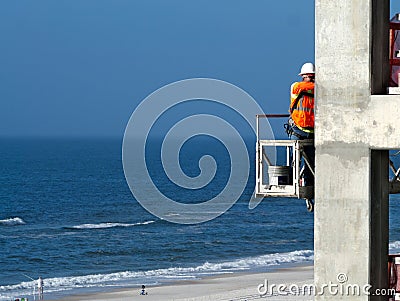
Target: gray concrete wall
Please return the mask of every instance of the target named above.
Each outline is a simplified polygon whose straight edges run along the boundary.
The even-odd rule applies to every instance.
[[[400,96],[374,95],[385,93],[388,79],[388,38],[389,0],[347,0],[337,1],[315,0],[316,14],[316,131],[315,242],[315,283],[318,289],[330,283],[340,285],[337,276],[342,273],[346,274],[347,280],[342,286],[352,284],[362,287],[368,284],[381,288],[387,286],[388,206],[388,153],[387,148],[400,148],[400,127],[396,124],[400,114]],[[317,296],[314,300],[387,300],[386,298],[363,295],[357,296],[338,293],[334,295],[328,292]]]

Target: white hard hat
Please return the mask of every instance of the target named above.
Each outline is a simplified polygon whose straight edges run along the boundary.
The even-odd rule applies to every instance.
[[[308,63],[303,64],[301,68],[301,70],[299,74],[299,75],[308,74],[315,74],[315,68],[313,63],[308,62]]]

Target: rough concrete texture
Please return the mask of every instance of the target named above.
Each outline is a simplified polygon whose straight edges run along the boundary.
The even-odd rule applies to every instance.
[[[388,40],[389,0],[349,0],[337,1],[315,0],[316,14],[316,130],[315,241],[315,283],[317,288],[328,284],[349,285],[356,285],[361,288],[369,284],[377,288],[387,288],[388,216],[388,148],[400,148],[400,126],[397,121],[400,115],[400,96],[379,95],[386,91],[388,76]],[[387,297],[369,296],[363,293],[357,295],[344,292],[333,294],[327,292],[314,298],[317,300],[387,300]],[[347,280],[341,284],[337,275],[347,275]]]
[[[318,89],[318,102],[316,127],[318,132],[316,136],[316,146],[330,142],[362,143],[371,148],[382,149],[395,149],[399,147],[400,143],[400,126],[398,126],[398,121],[400,117],[400,95],[374,95],[366,97],[369,103],[362,107],[353,105],[349,106],[343,106],[347,103],[343,98],[340,105],[341,109],[338,113],[338,105],[330,104],[326,104],[322,105],[321,101],[322,93]]]

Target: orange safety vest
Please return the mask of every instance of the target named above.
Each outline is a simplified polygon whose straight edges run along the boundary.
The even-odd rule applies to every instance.
[[[291,87],[291,99],[290,110],[291,117],[296,125],[302,130],[309,132],[313,132],[314,126],[314,82],[294,82]]]

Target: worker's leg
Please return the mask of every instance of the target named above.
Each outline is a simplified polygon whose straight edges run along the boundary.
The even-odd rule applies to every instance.
[[[309,145],[311,146],[306,146],[304,147],[304,151],[308,159],[310,164],[314,171],[315,165],[315,149],[314,145]],[[314,176],[311,171],[308,167],[306,163],[305,165],[304,176],[304,185],[307,186],[313,186],[314,184]]]
[[[314,134],[312,133],[305,132],[294,126],[292,129],[293,129],[293,133],[291,137],[292,140],[314,139]],[[308,167],[303,160],[302,166],[304,166],[304,172],[303,176],[304,180],[303,186],[313,186],[314,184],[314,177],[311,171]],[[309,145],[311,146],[306,146],[304,147],[304,151],[309,160],[309,162],[313,169],[314,169],[315,163],[315,149],[314,145]]]

